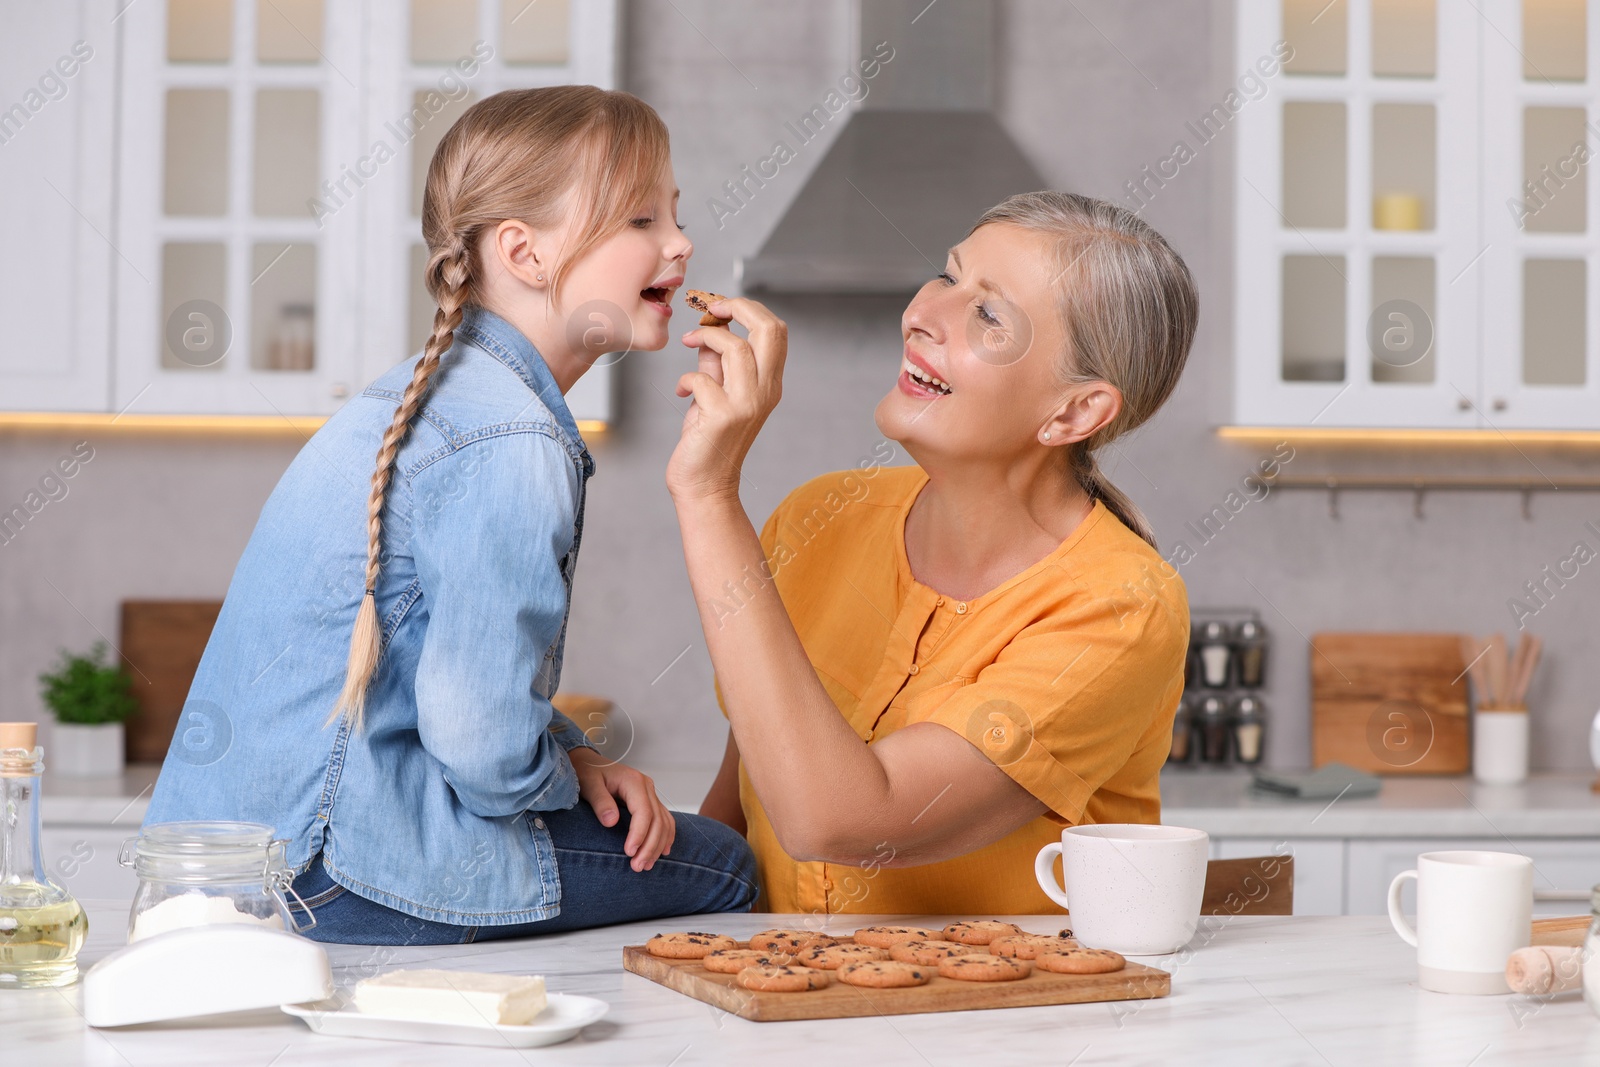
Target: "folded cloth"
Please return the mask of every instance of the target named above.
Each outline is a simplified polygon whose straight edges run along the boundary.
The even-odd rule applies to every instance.
[[[1341,763],[1334,762],[1310,772],[1282,773],[1256,772],[1251,785],[1256,791],[1301,799],[1328,799],[1341,796],[1349,798],[1377,795],[1381,787],[1381,779]]]

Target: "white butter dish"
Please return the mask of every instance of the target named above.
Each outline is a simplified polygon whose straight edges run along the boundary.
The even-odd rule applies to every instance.
[[[118,949],[94,965],[83,977],[83,1012],[86,1023],[95,1027],[120,1026],[271,1007],[332,996],[333,988],[329,960],[321,945],[289,932],[240,924],[189,927],[155,935]]]
[[[610,1006],[604,1001],[580,995],[548,993],[546,1009],[527,1024],[507,1025],[446,1023],[378,1015],[341,1007],[339,999],[325,999],[316,1003],[284,1004],[281,1010],[303,1020],[315,1033],[331,1036],[505,1048],[528,1048],[557,1044],[573,1038],[580,1030],[604,1017]]]

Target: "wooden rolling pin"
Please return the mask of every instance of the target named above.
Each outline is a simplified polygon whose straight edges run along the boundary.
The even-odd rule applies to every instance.
[[[1557,946],[1533,946],[1518,949],[1511,953],[1506,966],[1505,977],[1512,992],[1529,995],[1552,995],[1579,989],[1582,984],[1583,950],[1579,947]]]

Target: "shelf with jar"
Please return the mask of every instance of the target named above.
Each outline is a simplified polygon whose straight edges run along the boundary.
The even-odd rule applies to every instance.
[[[1257,612],[1249,609],[1212,609],[1193,612],[1191,619],[1191,640],[1186,667],[1185,689],[1176,714],[1167,766],[1233,767],[1258,765],[1264,755],[1267,710],[1259,695],[1265,681],[1270,637]]]

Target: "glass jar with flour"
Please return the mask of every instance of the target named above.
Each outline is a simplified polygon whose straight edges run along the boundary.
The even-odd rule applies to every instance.
[[[139,881],[129,919],[129,943],[176,929],[228,923],[251,923],[281,930],[297,930],[284,894],[297,897],[292,888],[292,873],[284,860],[284,841],[273,837],[273,828],[262,824],[238,822],[179,822],[152,824],[124,845],[119,862],[134,869]]]

